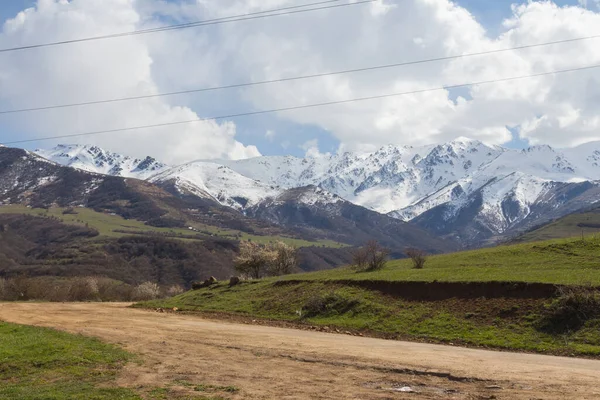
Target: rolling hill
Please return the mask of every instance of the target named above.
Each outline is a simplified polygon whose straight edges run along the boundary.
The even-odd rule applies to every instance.
[[[213,317],[237,318],[264,324],[282,321],[289,325],[305,329],[397,339],[566,355],[600,357],[600,266],[597,261],[600,238],[583,240],[569,239],[512,245],[430,257],[422,270],[413,269],[410,260],[391,261],[380,271],[364,272],[348,267],[325,271],[247,282],[231,287],[225,283],[185,293],[169,299],[140,303],[137,307],[177,307],[184,311],[207,313]]]

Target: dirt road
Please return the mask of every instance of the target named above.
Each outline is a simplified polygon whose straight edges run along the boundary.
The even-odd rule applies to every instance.
[[[233,399],[549,399],[600,399],[600,361],[584,360],[524,354],[503,353],[443,346],[392,341],[209,320],[187,315],[166,314],[130,309],[124,304],[5,304],[0,304],[0,320],[17,323],[51,327],[101,338],[142,356],[145,363],[128,365],[120,378],[119,384],[130,387],[151,389],[184,381],[199,384],[227,386],[232,385],[240,389],[238,394],[226,395]],[[412,393],[399,391],[406,387],[412,388]]]

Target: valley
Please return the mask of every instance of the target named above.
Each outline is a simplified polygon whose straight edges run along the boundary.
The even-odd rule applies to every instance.
[[[101,0],[0,0],[0,400],[599,400],[600,392],[600,0]]]

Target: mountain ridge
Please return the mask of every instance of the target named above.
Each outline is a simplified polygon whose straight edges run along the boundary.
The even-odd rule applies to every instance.
[[[281,156],[266,156],[241,160],[200,160],[173,167],[156,162],[153,172],[136,174],[130,169],[132,176],[158,184],[171,182],[177,190],[210,199],[244,213],[292,189],[314,186],[322,189],[321,197],[335,196],[356,205],[405,221],[411,221],[438,234],[451,236],[478,245],[493,237],[506,235],[524,227],[543,222],[545,217],[539,210],[561,209],[574,210],[593,204],[600,174],[600,142],[589,143],[575,148],[558,150],[546,145],[537,145],[524,149],[509,149],[462,137],[447,143],[414,147],[387,145],[373,152],[348,152],[307,157]],[[587,196],[573,195],[582,188],[583,181],[589,183]],[[75,167],[76,163],[55,156],[54,161]],[[440,227],[457,225],[454,231]],[[485,233],[476,235],[477,230]],[[69,147],[62,145],[62,151]],[[554,218],[562,216],[553,213]]]

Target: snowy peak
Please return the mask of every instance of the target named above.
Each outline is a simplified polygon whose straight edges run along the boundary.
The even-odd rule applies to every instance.
[[[596,198],[591,194],[583,199],[579,194],[600,186],[600,142],[588,144],[571,149],[557,149],[544,145],[532,146],[526,149],[509,149],[486,144],[480,141],[461,137],[447,143],[414,147],[410,146],[387,145],[371,152],[343,152],[315,157],[272,156],[241,160],[197,161],[175,167],[167,167],[150,157],[140,160],[108,152],[95,146],[59,146],[50,150],[37,150],[38,154],[54,162],[98,173],[138,178],[175,188],[179,192],[212,199],[222,204],[246,213],[253,208],[270,204],[275,208],[290,202],[329,209],[339,202],[349,202],[396,218],[421,224],[429,229],[451,229],[458,221],[478,227],[467,233],[473,238],[483,231],[494,234],[502,234],[531,221],[545,218],[539,210],[547,210],[569,198],[569,210],[588,205]]]
[[[225,166],[216,163],[196,161],[166,170],[150,178],[151,182],[159,184],[172,183],[180,193],[190,193],[199,197],[210,198],[226,206],[241,210],[254,205],[267,198],[276,196],[281,192],[280,188],[260,182],[242,175]]]
[[[41,149],[35,150],[36,154],[58,164],[71,167],[89,172],[98,173],[107,175],[145,179],[165,169],[165,165],[157,161],[153,157],[148,157],[142,160],[107,151],[97,146],[81,145],[59,145],[52,149],[46,150]]]
[[[309,206],[320,205],[322,206],[345,201],[340,197],[327,191],[322,188],[311,185],[305,187],[290,189],[273,198],[267,199],[273,204],[281,204],[290,201]]]

